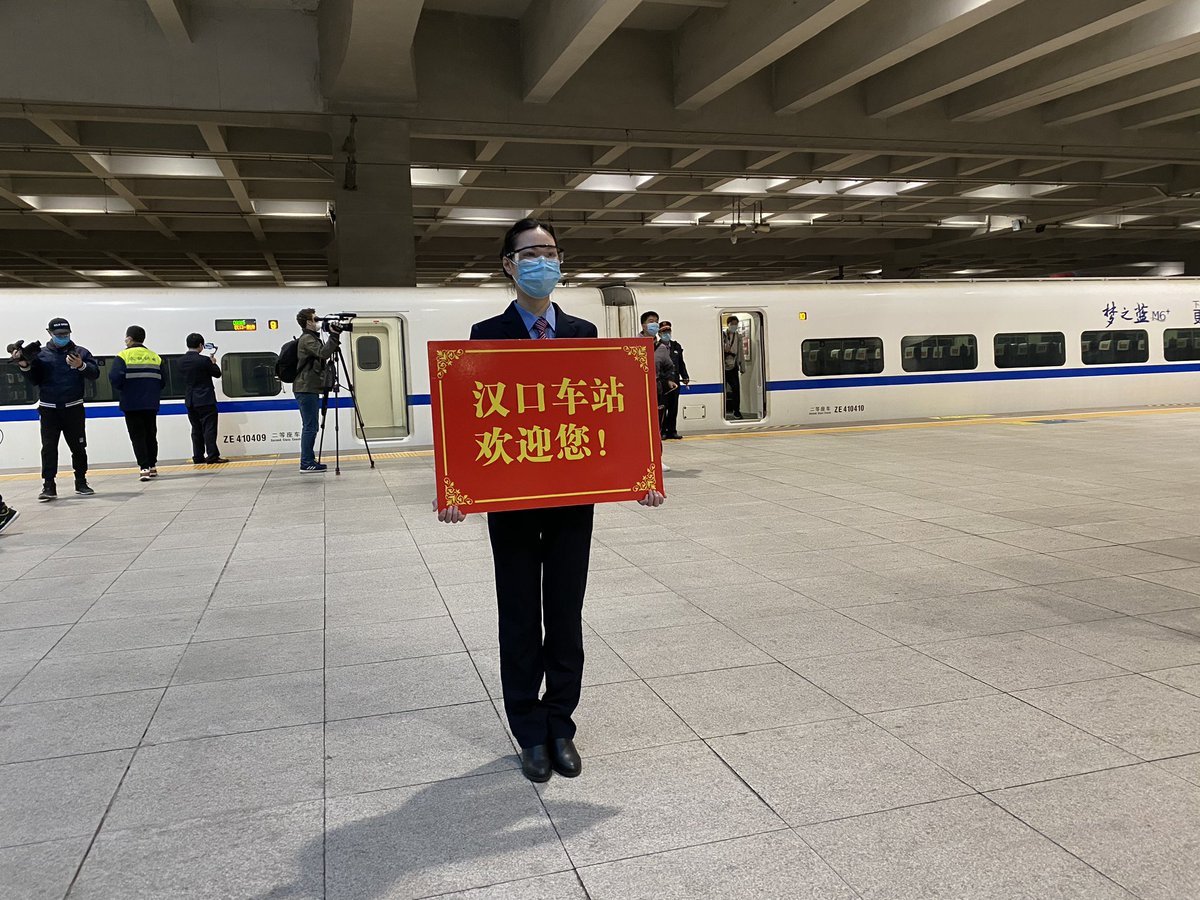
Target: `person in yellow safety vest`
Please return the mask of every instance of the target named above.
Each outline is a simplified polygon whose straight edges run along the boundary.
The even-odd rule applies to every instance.
[[[125,340],[126,349],[120,352],[115,359],[109,377],[114,389],[119,392],[120,404],[140,472],[140,480],[144,482],[157,476],[158,443],[157,438],[157,417],[162,389],[167,375],[166,363],[158,354],[143,345],[147,333],[141,326],[133,325],[127,329]]]

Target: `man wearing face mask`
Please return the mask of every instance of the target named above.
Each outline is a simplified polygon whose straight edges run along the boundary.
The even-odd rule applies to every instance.
[[[487,523],[494,560],[498,611],[501,679],[505,711],[511,731],[521,748],[520,758],[523,774],[533,782],[546,782],[554,771],[565,777],[579,776],[583,765],[573,742],[576,727],[571,717],[580,699],[584,660],[582,610],[588,573],[594,506],[582,505],[487,513]],[[561,277],[560,253],[552,225],[527,218],[515,224],[505,236],[501,253],[502,268],[516,288],[516,299],[501,315],[472,325],[471,340],[540,340],[598,337],[595,324],[567,314],[549,298]],[[456,506],[437,511],[440,522],[461,523],[466,515]],[[658,507],[664,500],[663,494],[651,491],[639,503]]]
[[[726,411],[726,419],[743,419],[740,408],[740,376],[746,372],[746,366],[743,341],[738,330],[739,322],[737,316],[730,316],[726,323],[726,328],[722,335],[722,355],[725,380],[729,402]]]
[[[674,337],[671,322],[662,320],[659,324],[658,338],[667,348],[675,369],[679,385],[689,385],[690,379],[684,359],[682,346]],[[677,429],[679,398],[682,387],[667,395],[662,431],[662,439],[681,440],[682,436]]]
[[[55,481],[58,467],[58,446],[60,437],[65,438],[71,453],[75,479],[75,493],[86,496],[94,494],[86,479],[88,464],[86,448],[84,398],[84,380],[96,380],[99,376],[99,367],[91,353],[73,342],[69,321],[60,317],[51,320],[48,325],[49,341],[32,361],[25,360],[14,350],[13,359],[29,381],[38,386],[43,488],[37,499],[43,503],[57,498]]]
[[[639,337],[649,337],[653,339],[657,342],[657,337],[659,329],[659,318],[657,313],[653,311],[646,311],[641,315],[640,320],[642,327]]]

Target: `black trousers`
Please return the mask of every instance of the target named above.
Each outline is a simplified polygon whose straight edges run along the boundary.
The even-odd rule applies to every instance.
[[[582,610],[589,565],[594,506],[580,506],[488,513],[488,527],[494,557],[499,620],[500,670],[505,709],[511,731],[521,747],[535,747],[555,738],[574,738],[575,725],[571,717],[579,702],[584,661]],[[543,696],[538,695],[543,676],[547,685]]]
[[[44,482],[54,482],[58,468],[58,449],[60,437],[65,438],[71,453],[74,472],[77,481],[85,481],[88,468],[85,429],[85,411],[83,404],[60,408],[39,406],[41,442],[42,478]]]
[[[194,463],[215,461],[220,455],[217,445],[218,422],[218,409],[216,404],[202,406],[188,407],[187,414],[191,424],[192,458]]]
[[[729,403],[726,409],[726,416],[731,417],[736,414],[740,415],[741,411],[740,384],[740,373],[737,367],[731,370],[726,370],[725,375],[725,382],[729,396]]]
[[[125,421],[137,463],[140,469],[144,469],[156,467],[158,454],[157,427],[157,410],[130,410],[124,412]]]
[[[661,433],[664,438],[677,433],[677,424],[680,389],[676,389],[665,396]]]

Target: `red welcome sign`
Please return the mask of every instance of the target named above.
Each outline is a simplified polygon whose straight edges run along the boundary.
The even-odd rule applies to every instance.
[[[439,509],[457,505],[464,513],[524,509],[640,499],[650,491],[663,491],[653,343],[649,338],[429,342],[428,353]]]

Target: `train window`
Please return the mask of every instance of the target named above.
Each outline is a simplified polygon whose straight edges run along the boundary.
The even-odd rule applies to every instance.
[[[1166,329],[1164,333],[1164,356],[1167,361],[1177,361],[1200,360],[1200,329]]]
[[[1065,364],[1065,334],[1058,332],[1053,333],[1016,333],[998,334],[994,336],[994,360],[997,368],[1015,368],[1060,366]]]
[[[221,360],[222,375],[221,386],[225,395],[230,398],[272,396],[278,395],[281,391],[281,383],[275,374],[274,368],[279,356],[273,352],[226,353]]]
[[[109,379],[109,375],[115,356],[95,356],[99,371],[99,377],[95,380],[84,380],[84,398],[86,402],[116,402],[119,398]]]
[[[186,389],[183,377],[178,367],[185,354],[170,354],[161,356],[167,364],[167,372],[161,395],[161,400],[176,400],[186,398]]]
[[[379,337],[372,335],[359,335],[355,342],[356,366],[360,369],[366,371],[378,370],[382,364],[382,349]]]
[[[1094,365],[1116,363],[1139,363],[1148,361],[1148,336],[1146,330],[1119,330],[1117,331],[1084,331],[1081,337],[1082,362],[1086,365]]]
[[[863,374],[877,374],[883,371],[884,364],[882,339],[875,337],[833,338],[804,340],[801,347],[802,367],[804,375],[811,377]]]
[[[975,335],[920,335],[902,337],[902,363],[905,371],[912,372],[963,370],[975,369],[978,365],[977,344]]]
[[[28,406],[36,403],[38,395],[37,387],[30,382],[11,359],[4,359],[0,364],[0,406]]]

